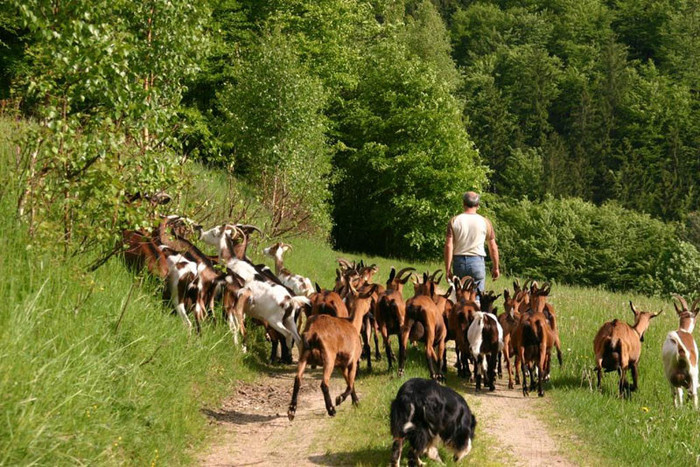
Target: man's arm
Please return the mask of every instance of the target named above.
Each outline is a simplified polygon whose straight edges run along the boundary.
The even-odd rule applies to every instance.
[[[497,280],[500,275],[499,266],[500,263],[499,252],[495,237],[495,232],[491,223],[487,220],[489,229],[487,237],[489,253],[492,261],[492,271],[491,271],[493,280]]]
[[[453,251],[453,233],[452,231],[451,220],[447,228],[446,238],[444,250],[445,274],[446,278],[451,279],[451,271]]]

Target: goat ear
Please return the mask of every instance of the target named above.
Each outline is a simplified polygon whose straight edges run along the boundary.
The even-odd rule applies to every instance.
[[[427,272],[426,271],[423,275],[423,283],[426,283],[428,281],[428,277],[429,277]]]
[[[392,265],[391,270],[388,280],[390,283],[395,278],[396,272],[394,267]]]
[[[316,281],[315,284],[315,289],[317,293],[321,293],[321,289],[318,283]]]
[[[509,300],[510,296],[509,291],[506,289],[504,289],[503,295],[505,300]]]

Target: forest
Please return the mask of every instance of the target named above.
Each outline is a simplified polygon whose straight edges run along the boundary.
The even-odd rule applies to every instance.
[[[434,259],[441,255],[446,221],[460,210],[461,193],[470,189],[484,192],[483,211],[495,221],[507,272],[620,289],[691,292],[700,285],[700,117],[699,108],[700,5],[688,0],[359,1],[276,1],[210,0],[205,2],[12,0],[0,6],[0,96],[3,112],[32,122],[21,156],[23,192],[17,206],[36,238],[49,238],[62,245],[66,254],[105,254],[123,228],[145,226],[157,208],[141,199],[155,192],[178,192],[192,180],[188,167],[202,163],[252,187],[264,205],[292,220],[289,231],[328,239],[338,249],[405,258]]]

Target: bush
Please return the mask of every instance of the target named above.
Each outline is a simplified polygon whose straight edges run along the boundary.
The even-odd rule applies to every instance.
[[[547,198],[540,205],[526,200],[513,203],[502,201],[491,204],[504,268],[508,273],[541,279],[548,279],[585,286],[601,285],[614,290],[636,290],[649,293],[689,293],[697,289],[700,282],[700,254],[694,246],[679,239],[674,226],[653,219],[648,215],[629,210],[612,203],[599,207],[576,198],[564,199]]]

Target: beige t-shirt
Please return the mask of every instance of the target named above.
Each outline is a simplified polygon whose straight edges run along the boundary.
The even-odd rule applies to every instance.
[[[462,213],[452,218],[449,225],[452,230],[453,238],[453,255],[480,256],[486,256],[484,245],[485,240],[493,237],[493,230],[489,220],[478,214]]]

